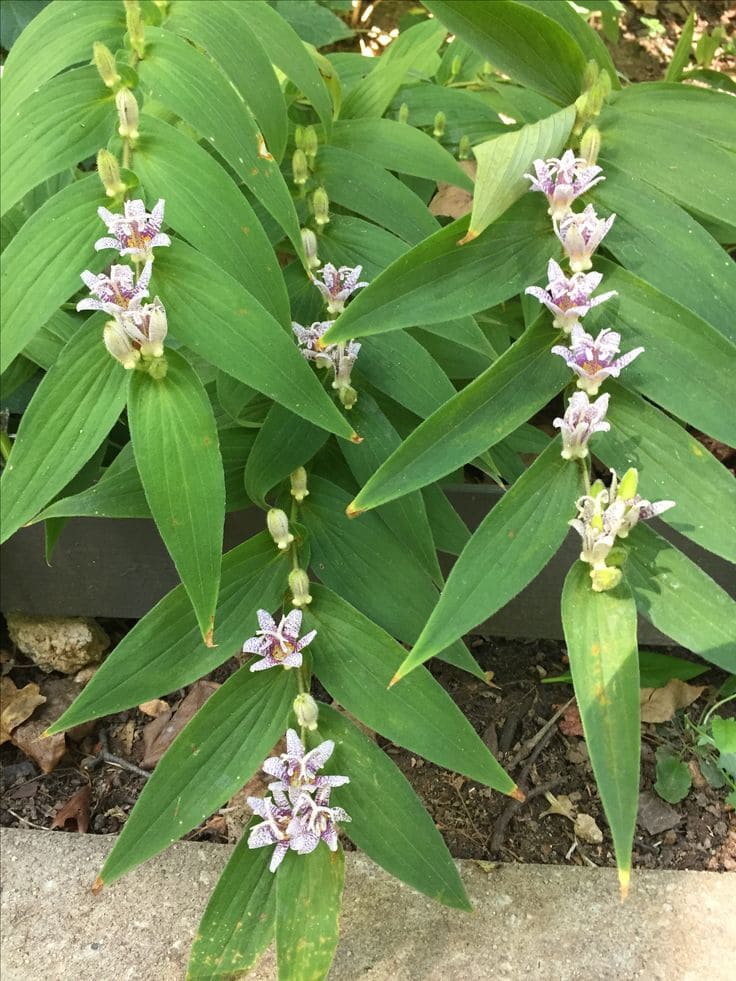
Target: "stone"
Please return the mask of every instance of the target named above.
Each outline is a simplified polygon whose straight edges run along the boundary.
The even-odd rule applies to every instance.
[[[103,655],[110,645],[110,638],[94,619],[83,617],[63,617],[27,615],[9,612],[6,616],[9,635],[14,644],[40,668],[47,673],[57,671],[66,674],[74,674],[89,665],[100,663]]]
[[[639,799],[639,809],[637,819],[637,824],[650,835],[658,835],[678,825],[682,819],[681,815],[672,807],[655,794],[647,791],[640,794]]]

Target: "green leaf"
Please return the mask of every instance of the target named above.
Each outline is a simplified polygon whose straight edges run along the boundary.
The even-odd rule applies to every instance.
[[[612,834],[622,896],[627,895],[631,869],[631,854],[639,797],[640,736],[639,683],[636,632],[637,628],[636,607],[631,593],[624,582],[611,591],[597,593],[592,590],[588,564],[577,561],[565,580],[562,598],[562,619],[573,681],[587,746],[601,799]]]
[[[736,621],[736,602],[697,565],[674,546],[641,522],[632,531],[626,541],[628,557],[625,568],[626,579],[632,588],[639,612],[657,628],[680,645],[727,671],[736,672],[736,639],[731,625]]]
[[[212,894],[200,923],[190,955],[187,971],[187,981],[207,981],[237,975],[252,968],[273,938],[276,915],[276,877],[268,868],[271,856],[269,849],[249,849],[247,842],[252,820],[245,829]]]
[[[662,515],[662,519],[685,536],[732,562],[736,561],[736,499],[733,476],[704,446],[676,422],[643,399],[627,391],[616,382],[609,385],[611,397],[607,418],[612,430],[595,443],[595,454],[609,466],[622,474],[630,465],[638,468],[640,493],[649,500],[674,499],[677,506]]]
[[[688,681],[703,674],[708,670],[708,666],[681,658],[651,651],[639,650],[639,672],[641,688],[657,688],[665,686],[673,678]],[[572,679],[570,672],[556,677],[547,677],[543,679],[543,683],[571,683]],[[629,585],[632,586],[637,604],[639,606],[636,584],[629,576]]]
[[[419,563],[377,515],[369,515],[359,522],[351,523],[343,512],[350,496],[330,482],[313,475],[310,479],[310,495],[302,506],[302,519],[312,536],[312,565],[319,579],[398,639],[410,643],[415,640],[436,602],[438,593],[430,577]],[[442,653],[442,658],[482,678],[482,673],[463,645],[458,644]]]
[[[683,27],[671,60],[666,70],[664,78],[665,82],[677,82],[680,78],[689,61],[692,47],[695,16],[695,10],[691,10]]]
[[[84,317],[79,314],[73,314],[59,308],[51,317],[47,323],[37,330],[34,336],[24,348],[24,354],[38,365],[47,370],[55,363],[69,339],[84,323]]]
[[[241,283],[271,315],[286,326],[290,320],[289,304],[283,277],[274,252],[252,207],[226,172],[213,157],[174,127],[144,113],[140,126],[141,137],[134,156],[135,168],[151,199],[166,197],[166,222],[193,246]]]
[[[292,27],[263,0],[249,0],[248,4],[240,0],[226,0],[227,7],[236,17],[243,19],[259,40],[271,60],[301,91],[312,104],[326,130],[330,131],[333,113],[331,100],[323,78],[303,43]]]
[[[27,220],[3,254],[2,286],[3,304],[3,338],[0,370],[4,370],[13,359],[32,339],[41,326],[52,317],[60,305],[81,288],[80,272],[86,267],[93,272],[100,271],[107,260],[104,253],[94,254],[93,243],[102,229],[96,211],[104,198],[102,188],[96,175],[91,175],[66,187],[47,202]]]
[[[736,753],[736,718],[723,718],[715,714],[711,719],[711,728],[713,739],[719,751],[724,754],[732,754]]]
[[[473,145],[508,131],[507,126],[500,121],[497,108],[490,104],[488,93],[481,94],[465,89],[457,89],[429,83],[405,85],[399,90],[389,109],[389,113],[396,119],[403,103],[409,107],[409,126],[432,128],[437,111],[445,112],[446,119],[444,142],[456,145],[463,135],[467,135]],[[557,107],[554,103],[548,103],[542,116],[554,111]]]
[[[225,505],[225,487],[216,426],[209,399],[196,372],[180,354],[170,349],[166,354],[167,372],[164,378],[156,379],[144,372],[134,371],[131,376],[128,400],[128,416],[136,464],[152,515],[193,605],[205,643],[211,646],[219,585]]]
[[[555,440],[490,511],[469,541],[452,570],[438,602],[411,653],[402,663],[397,675],[401,678],[482,621],[490,617],[522,590],[554,556],[568,533],[568,521],[579,493],[580,478],[577,468],[561,458],[559,443]]]
[[[377,389],[422,418],[426,418],[457,394],[452,382],[430,354],[414,337],[403,331],[395,331],[388,337],[372,337],[363,342],[356,372],[356,385],[360,376],[364,377]]]
[[[30,22],[46,5],[49,0],[5,0],[2,10],[2,17],[0,23],[0,45],[8,52]]]
[[[558,256],[559,248],[553,241],[548,217],[531,194],[516,203],[479,238],[463,247],[457,244],[467,231],[469,218],[465,218],[446,226],[399,258],[354,298],[326,337],[329,342],[367,336],[401,328],[447,321],[494,306],[512,297],[543,276],[550,256]]]
[[[355,511],[368,510],[432,482],[450,473],[505,437],[546,404],[565,384],[567,375],[563,365],[549,355],[551,341],[549,325],[541,319],[480,376],[422,423],[368,481],[350,507]]]
[[[408,782],[378,746],[342,715],[327,705],[319,705],[319,737],[335,740],[335,750],[331,761],[336,772],[351,775],[351,782],[340,788],[340,802],[353,820],[343,828],[348,837],[376,863],[415,889],[448,906],[470,911],[471,906],[455,865],[437,829]]]
[[[327,440],[327,433],[278,404],[274,403],[257,435],[252,449],[245,464],[245,485],[248,496],[261,507],[266,507],[265,495],[300,466],[307,463]]]
[[[157,288],[166,307],[172,334],[205,360],[321,427],[349,439],[354,435],[352,428],[330,397],[326,394],[313,370],[299,352],[292,338],[242,286],[207,257],[177,240],[156,258],[156,278]]]
[[[212,148],[222,155],[238,176],[279,224],[293,244],[300,257],[303,252],[298,220],[291,195],[275,161],[259,154],[260,141],[258,129],[251,113],[218,67],[204,55],[184,40],[163,29],[148,27],[146,31],[146,57],[138,66],[141,84],[150,96],[183,119],[206,139]]]
[[[434,484],[421,489],[434,539],[437,549],[446,553],[457,556],[461,553],[470,538],[470,533],[467,527],[440,487]]]
[[[319,254],[322,261],[328,261],[339,266],[340,264],[361,265],[365,279],[372,280],[389,265],[408,250],[409,245],[396,236],[371,222],[350,215],[334,214],[323,231],[319,241]]]
[[[194,828],[232,796],[256,771],[285,730],[297,686],[293,672],[272,671],[253,674],[245,665],[227,680],[207,701],[175,739],[147,782],[97,880],[99,886],[108,885],[147,859],[157,854]]]
[[[367,165],[364,158],[353,152],[335,146],[323,146],[318,154],[314,174],[315,178],[326,190],[331,201],[368,218],[391,231],[411,245],[431,235],[437,230],[437,221],[429,212],[421,200],[401,181],[386,170],[374,164]]]
[[[406,651],[391,636],[326,587],[314,583],[312,591],[314,601],[307,613],[309,624],[318,628],[318,641],[315,645],[314,669],[320,681],[336,701],[367,726],[393,742],[419,754],[446,769],[460,773],[509,795],[516,789],[513,780],[505,773],[447,693],[425,668],[418,669],[402,686],[388,690],[387,683],[402,662]]]
[[[731,121],[733,106],[728,95],[696,86],[659,82],[648,82],[628,86],[614,97],[615,108],[636,117],[638,126],[649,120],[662,119],[679,127],[689,127],[689,133],[696,133],[706,141],[712,141],[732,150],[736,149],[736,135]]]
[[[256,612],[259,607],[274,610],[281,601],[287,586],[288,558],[276,549],[269,535],[265,531],[226,553],[223,558],[221,584],[218,607],[218,647],[203,649],[195,615],[183,586],[178,586],[157,603],[133,628],[113,650],[72,705],[49,729],[49,735],[73,727],[82,722],[127,709],[185,686],[207,674],[239,652],[251,626],[256,630]]]
[[[125,15],[124,8],[107,0],[53,0],[28,26],[7,56],[2,85],[2,106],[3,122],[17,111],[18,107],[45,82],[66,68],[91,59],[93,40],[103,42],[114,51],[120,46],[125,28]]]
[[[334,853],[321,844],[308,855],[299,855],[291,851],[286,855],[276,877],[277,908],[276,927],[276,947],[279,981],[322,981],[327,977],[339,939],[339,920],[345,876],[343,851],[340,846]]]
[[[189,0],[173,5],[165,23],[165,27],[204,47],[212,58],[226,74],[252,111],[262,129],[268,149],[278,161],[283,157],[288,135],[288,123],[284,98],[270,61],[257,37],[244,18],[234,21],[232,9],[218,0]]]
[[[527,175],[534,160],[558,156],[567,142],[575,120],[575,108],[570,106],[542,120],[475,146],[473,152],[478,163],[472,212],[468,237],[472,239],[479,235],[529,189]]]
[[[347,150],[388,170],[448,183],[472,191],[474,183],[446,149],[428,135],[412,126],[408,126],[387,118],[380,119],[338,120],[334,125],[330,142],[334,146]]]
[[[453,33],[468,43],[499,69],[513,79],[563,104],[572,103],[581,92],[585,59],[579,46],[565,29],[539,11],[505,0],[495,0],[492,5],[478,3],[473,0],[428,0],[426,6]]]
[[[127,378],[123,368],[108,355],[101,338],[102,317],[96,315],[68,343],[57,362],[44,377],[22,419],[11,454],[2,476],[2,541],[6,539],[31,518],[63,488],[94,453],[107,435],[124,407]]]
[[[685,798],[691,789],[692,781],[692,776],[689,768],[685,762],[673,754],[667,746],[657,748],[656,757],[656,780],[654,787],[657,794],[666,801],[672,804],[676,804]]]

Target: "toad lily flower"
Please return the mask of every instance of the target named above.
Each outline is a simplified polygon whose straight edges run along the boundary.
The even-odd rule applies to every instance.
[[[588,165],[585,159],[576,157],[572,150],[567,150],[561,158],[551,158],[545,161],[540,159],[533,161],[536,176],[524,174],[532,182],[531,190],[544,193],[549,203],[549,213],[555,221],[570,213],[570,204],[577,198],[605,178],[601,174],[602,168],[595,165]]]
[[[564,459],[584,459],[588,454],[588,441],[594,433],[610,430],[610,424],[605,420],[609,399],[609,394],[602,395],[594,402],[590,402],[586,392],[576,392],[570,399],[563,418],[555,418],[552,424],[562,432],[563,447],[561,454]]]
[[[152,263],[148,260],[136,282],[132,268],[124,265],[112,265],[109,275],[101,274],[97,276],[86,269],[80,276],[94,297],[82,299],[77,305],[77,310],[102,310],[111,315],[115,315],[130,308],[138,307],[142,299],[148,296],[147,288],[151,277]]]
[[[255,636],[246,640],[242,649],[243,653],[257,654],[262,660],[253,664],[249,670],[260,671],[279,666],[289,669],[302,666],[302,650],[310,644],[318,631],[312,630],[299,640],[299,635],[302,619],[302,610],[296,609],[282,618],[278,626],[266,610],[258,610],[257,615],[260,627]]]
[[[600,273],[576,273],[568,278],[560,266],[554,259],[550,259],[548,265],[548,283],[546,289],[534,286],[526,288],[525,293],[538,299],[554,316],[553,326],[568,333],[579,323],[579,318],[583,317],[590,309],[599,305],[618,293],[610,291],[591,299],[591,294],[599,285],[603,277]]]
[[[314,799],[310,794],[304,793],[300,796],[295,805],[293,818],[288,829],[291,839],[291,847],[299,854],[308,854],[316,849],[320,841],[324,841],[332,852],[336,851],[338,846],[338,835],[335,821],[348,822],[352,819],[342,808],[328,806],[332,788],[327,786],[317,790]]]
[[[288,729],[286,736],[287,752],[279,756],[268,758],[262,766],[263,772],[276,777],[284,788],[312,792],[321,788],[329,788],[339,786],[349,782],[349,778],[342,776],[316,776],[317,772],[322,769],[333,753],[335,744],[333,740],[327,740],[311,751],[307,752],[295,729]],[[273,786],[268,787],[273,790]]]
[[[588,205],[582,213],[570,213],[554,224],[555,232],[569,258],[571,270],[575,273],[587,271],[592,267],[591,257],[612,226],[616,216],[612,215],[605,220],[599,218],[592,205]]]
[[[104,329],[103,338],[108,351],[127,369],[135,368],[142,357],[148,361],[162,358],[164,351],[164,341],[167,334],[167,317],[165,309],[159,298],[155,297],[152,303],[114,310],[115,319],[107,323]]]
[[[292,323],[292,329],[304,357],[315,362],[317,368],[332,367],[334,371],[332,388],[338,392],[341,403],[349,410],[357,400],[357,394],[351,385],[351,372],[361,348],[361,344],[352,340],[347,343],[342,342],[326,345],[322,344],[321,338],[335,321],[316,322],[307,328],[295,322]]]
[[[359,289],[368,285],[366,281],[359,281],[362,266],[351,267],[343,266],[338,269],[330,263],[326,263],[320,271],[322,279],[321,281],[315,277],[314,282],[327,304],[328,313],[339,314],[344,310],[345,302]]]
[[[609,377],[617,378],[623,369],[645,351],[643,347],[639,347],[618,358],[614,357],[620,351],[620,333],[607,329],[602,330],[595,340],[579,325],[575,325],[572,330],[570,347],[558,346],[551,347],[552,353],[563,357],[568,365],[578,377],[577,386],[591,396],[597,395],[601,384]]]
[[[98,208],[98,214],[107,226],[111,237],[103,237],[94,244],[97,251],[110,248],[118,250],[121,255],[130,255],[139,260],[147,261],[152,258],[154,247],[171,245],[169,236],[159,231],[163,223],[165,202],[163,198],[159,200],[150,214],[146,212],[144,202],[140,199],[124,202],[124,214],[116,214],[103,207]]]
[[[276,844],[269,866],[270,872],[275,872],[290,848],[290,838],[288,829],[293,819],[293,812],[287,800],[285,805],[279,806],[270,798],[247,797],[247,803],[254,813],[264,819],[261,823],[257,824],[251,829],[248,839],[248,847],[252,849]]]

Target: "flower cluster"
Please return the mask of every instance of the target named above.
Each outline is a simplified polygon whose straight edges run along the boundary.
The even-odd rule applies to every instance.
[[[332,388],[336,390],[344,407],[350,410],[357,400],[357,394],[351,385],[351,373],[362,345],[353,341],[324,345],[322,341],[323,336],[333,324],[334,320],[317,321],[307,328],[293,321],[292,329],[304,357],[308,360],[313,361],[318,368],[332,368],[334,372]],[[328,262],[320,271],[321,280],[315,277],[314,283],[324,298],[328,313],[338,315],[342,312],[348,299],[359,289],[369,284],[360,280],[362,266],[337,268]]]
[[[577,517],[569,523],[582,538],[581,560],[591,566],[592,587],[594,591],[604,591],[615,587],[621,579],[621,571],[615,564],[616,555],[610,555],[617,538],[624,539],[639,520],[645,520],[661,514],[676,505],[674,501],[651,502],[640,497],[637,492],[638,476],[636,469],[630,468],[619,482],[615,471],[611,471],[611,482],[607,489],[600,479],[594,483],[589,493],[576,501]]]
[[[549,204],[549,213],[555,222],[569,214],[572,202],[605,178],[601,176],[602,168],[595,165],[589,165],[585,159],[576,157],[572,150],[567,150],[561,158],[552,158],[545,161],[540,159],[533,162],[536,175],[524,175],[532,182],[530,190],[544,192]]]
[[[98,213],[107,226],[110,236],[99,239],[95,244],[95,250],[116,249],[121,256],[131,256],[136,263],[145,263],[137,277],[128,265],[111,265],[109,273],[96,275],[86,269],[80,276],[92,295],[76,304],[78,310],[102,310],[113,318],[105,325],[103,337],[108,351],[127,369],[135,369],[141,360],[149,362],[162,358],[168,328],[165,308],[157,296],[152,302],[145,303],[152,271],[154,247],[170,245],[170,238],[160,231],[163,221],[165,203],[163,199],[158,201],[152,212],[147,214],[143,200],[125,201],[123,214],[115,214],[103,207],[98,208]]]
[[[288,851],[292,850],[301,855],[311,853],[323,840],[331,851],[336,851],[338,843],[337,822],[347,822],[352,819],[341,807],[329,806],[332,789],[351,782],[347,776],[317,775],[333,753],[335,743],[329,739],[307,753],[296,731],[290,728],[286,735],[286,753],[265,760],[262,770],[277,779],[267,786],[272,796],[264,798],[249,797],[247,802],[253,812],[264,820],[252,827],[248,839],[248,848],[255,848],[276,845],[270,863],[270,871],[275,872]]]
[[[259,628],[255,636],[246,640],[242,649],[243,653],[257,654],[262,659],[251,666],[250,671],[259,671],[280,666],[286,669],[299,668],[302,664],[302,652],[312,641],[316,635],[316,630],[310,631],[300,639],[299,635],[302,619],[302,611],[296,608],[283,618],[278,625],[267,611],[260,609],[257,613]]]

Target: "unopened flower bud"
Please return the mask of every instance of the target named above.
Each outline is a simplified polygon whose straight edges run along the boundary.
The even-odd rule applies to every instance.
[[[339,394],[340,402],[346,410],[350,410],[356,403],[358,399],[358,395],[356,390],[350,385],[339,388]]]
[[[405,102],[401,104],[398,115],[398,121],[402,123],[407,123],[409,118],[409,105]]]
[[[305,497],[309,495],[309,491],[307,487],[307,473],[304,467],[300,466],[290,474],[291,496],[295,499],[297,503],[301,504]]]
[[[303,136],[304,144],[303,149],[310,164],[313,165],[318,151],[318,140],[317,133],[314,127],[310,125],[305,128]]]
[[[316,224],[321,227],[330,222],[329,213],[329,199],[326,191],[323,187],[319,187],[314,191],[312,199],[312,207]]]
[[[597,62],[593,58],[586,63],[582,81],[582,90],[585,91],[589,90],[595,83],[599,76],[600,70]]]
[[[494,71],[492,63],[488,61],[485,61],[482,68],[482,73],[484,76],[493,75]]]
[[[139,3],[139,0],[124,0],[126,15],[126,24],[130,45],[132,49],[139,58],[143,58],[145,54],[145,29]]]
[[[459,141],[458,150],[458,159],[462,160],[466,160],[470,158],[471,146],[471,142],[469,136],[463,135]]]
[[[450,76],[453,78],[459,74],[461,70],[462,66],[462,59],[460,55],[456,55],[452,60],[450,70]]]
[[[637,469],[632,467],[627,470],[618,484],[616,497],[623,500],[631,500],[636,496],[638,484],[638,473]]]
[[[594,499],[603,491],[606,489],[604,483],[602,479],[598,478],[591,486],[590,491],[590,496]]]
[[[587,166],[592,166],[596,164],[601,144],[601,134],[599,129],[595,126],[589,126],[585,131],[581,140],[580,149],[580,155],[585,161]]]
[[[445,115],[441,110],[435,115],[433,133],[434,137],[439,139],[444,135],[446,119]]]
[[[272,538],[279,549],[283,550],[287,549],[294,540],[294,535],[290,533],[288,517],[284,511],[276,508],[271,508],[267,514],[267,528]]]
[[[108,351],[115,359],[119,361],[126,370],[133,370],[140,358],[140,352],[134,348],[131,339],[117,321],[111,320],[106,323],[103,332],[103,341]]]
[[[309,175],[307,159],[304,151],[300,149],[296,149],[292,158],[292,180],[295,185],[300,186],[306,184]]]
[[[607,102],[612,91],[612,84],[610,74],[605,70],[601,70],[599,77],[596,83],[596,88],[599,90],[601,97],[603,103]]]
[[[126,189],[126,185],[121,179],[118,162],[115,156],[108,150],[103,148],[98,151],[97,158],[97,166],[98,174],[108,197],[114,198],[124,193]]]
[[[593,591],[598,592],[608,591],[614,589],[620,582],[622,578],[622,573],[619,568],[606,566],[600,569],[592,569],[590,573]]]
[[[317,238],[313,230],[309,228],[301,228],[301,234],[302,242],[309,269],[315,269],[319,267],[321,263],[318,254],[318,247]]]
[[[292,595],[292,605],[297,608],[302,608],[312,602],[312,597],[309,590],[310,584],[309,578],[305,570],[299,568],[295,568],[289,573],[288,582]]]
[[[603,92],[603,87],[601,84],[602,77],[609,77],[603,72],[599,80],[587,94],[587,105],[586,109],[588,118],[593,119],[599,115],[603,106],[604,99]]]
[[[95,42],[93,45],[93,61],[104,84],[109,88],[113,88],[121,81],[121,77],[118,73],[115,58],[111,51],[102,42]]]
[[[155,297],[154,301],[149,306],[150,311],[147,324],[147,341],[141,344],[141,355],[146,358],[162,358],[164,351],[164,343],[167,333],[167,317],[165,309],[159,298]]]
[[[304,150],[305,146],[304,137],[304,127],[300,125],[296,125],[294,133],[294,139],[296,148],[299,149]]]
[[[317,703],[309,693],[301,693],[294,699],[293,708],[298,724],[312,731],[317,729],[318,718],[319,712]]]
[[[139,117],[138,103],[132,92],[126,88],[118,90],[115,100],[119,118],[119,125],[118,132],[120,136],[132,140],[136,140],[139,135],[138,129]]]

